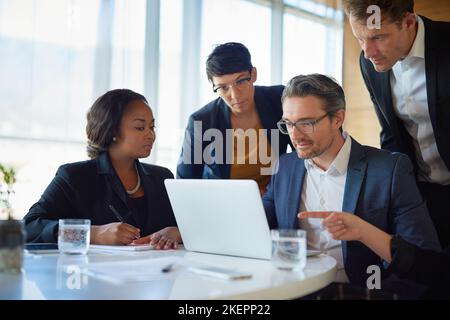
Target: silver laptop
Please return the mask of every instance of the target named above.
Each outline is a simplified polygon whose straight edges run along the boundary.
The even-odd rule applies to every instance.
[[[165,184],[185,248],[190,251],[219,254],[262,259],[271,259],[271,240],[270,231],[263,206],[257,183],[252,180],[213,180],[191,179],[166,179]]]

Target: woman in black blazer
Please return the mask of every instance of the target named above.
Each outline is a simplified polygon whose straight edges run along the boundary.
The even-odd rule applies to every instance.
[[[28,242],[57,242],[58,219],[75,218],[91,220],[91,243],[100,244],[110,244],[151,243],[158,249],[166,249],[175,248],[181,239],[164,184],[164,179],[173,179],[173,175],[167,168],[141,163],[137,159],[149,157],[155,138],[155,121],[151,110],[144,96],[127,89],[118,89],[107,92],[97,99],[87,114],[87,124],[86,129],[88,141],[87,152],[91,160],[67,164],[60,167],[52,181],[38,202],[34,204],[24,218]]]

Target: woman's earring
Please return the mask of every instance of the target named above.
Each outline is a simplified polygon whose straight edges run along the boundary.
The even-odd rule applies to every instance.
[[[113,137],[113,140],[115,143],[117,139],[115,138],[117,137]]]

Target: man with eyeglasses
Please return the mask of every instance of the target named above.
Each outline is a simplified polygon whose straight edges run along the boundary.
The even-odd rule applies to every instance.
[[[265,190],[272,171],[270,167],[279,154],[284,154],[290,141],[288,137],[280,135],[276,124],[282,115],[281,104],[281,94],[284,86],[254,86],[257,79],[257,71],[251,62],[251,56],[248,50],[243,44],[231,42],[216,46],[208,57],[206,63],[206,71],[208,79],[212,85],[212,89],[219,97],[190,116],[187,127],[182,150],[177,169],[177,178],[203,179],[254,179],[257,183],[262,194]]]
[[[369,249],[360,243],[334,240],[328,232],[322,228],[320,219],[298,219],[299,212],[322,211],[349,212],[358,216],[388,233],[399,235],[404,239],[423,248],[437,251],[440,249],[436,233],[414,179],[413,168],[410,161],[406,155],[391,152],[361,145],[341,129],[345,118],[345,97],[341,86],[329,77],[318,74],[296,76],[290,80],[283,92],[282,99],[283,116],[278,124],[280,131],[289,136],[295,148],[294,152],[279,157],[278,171],[272,177],[267,191],[263,197],[263,201],[270,227],[283,229],[290,228],[300,228],[307,231],[308,246],[314,249],[323,250],[336,259],[338,268],[336,282],[357,284],[365,287],[369,276],[367,269],[371,265],[379,266],[385,276],[382,260]]]

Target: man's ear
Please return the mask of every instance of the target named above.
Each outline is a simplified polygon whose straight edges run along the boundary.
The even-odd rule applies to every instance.
[[[253,67],[251,73],[251,77],[252,77],[251,81],[252,83],[256,82],[257,78],[257,71],[256,67]]]
[[[334,117],[333,124],[337,126],[337,128],[342,127],[345,119],[345,111],[344,109],[340,109],[334,114],[333,119]]]
[[[403,17],[403,26],[407,28],[408,29],[415,28],[415,26],[417,22],[416,16],[414,13],[408,12],[405,15],[404,19]]]

